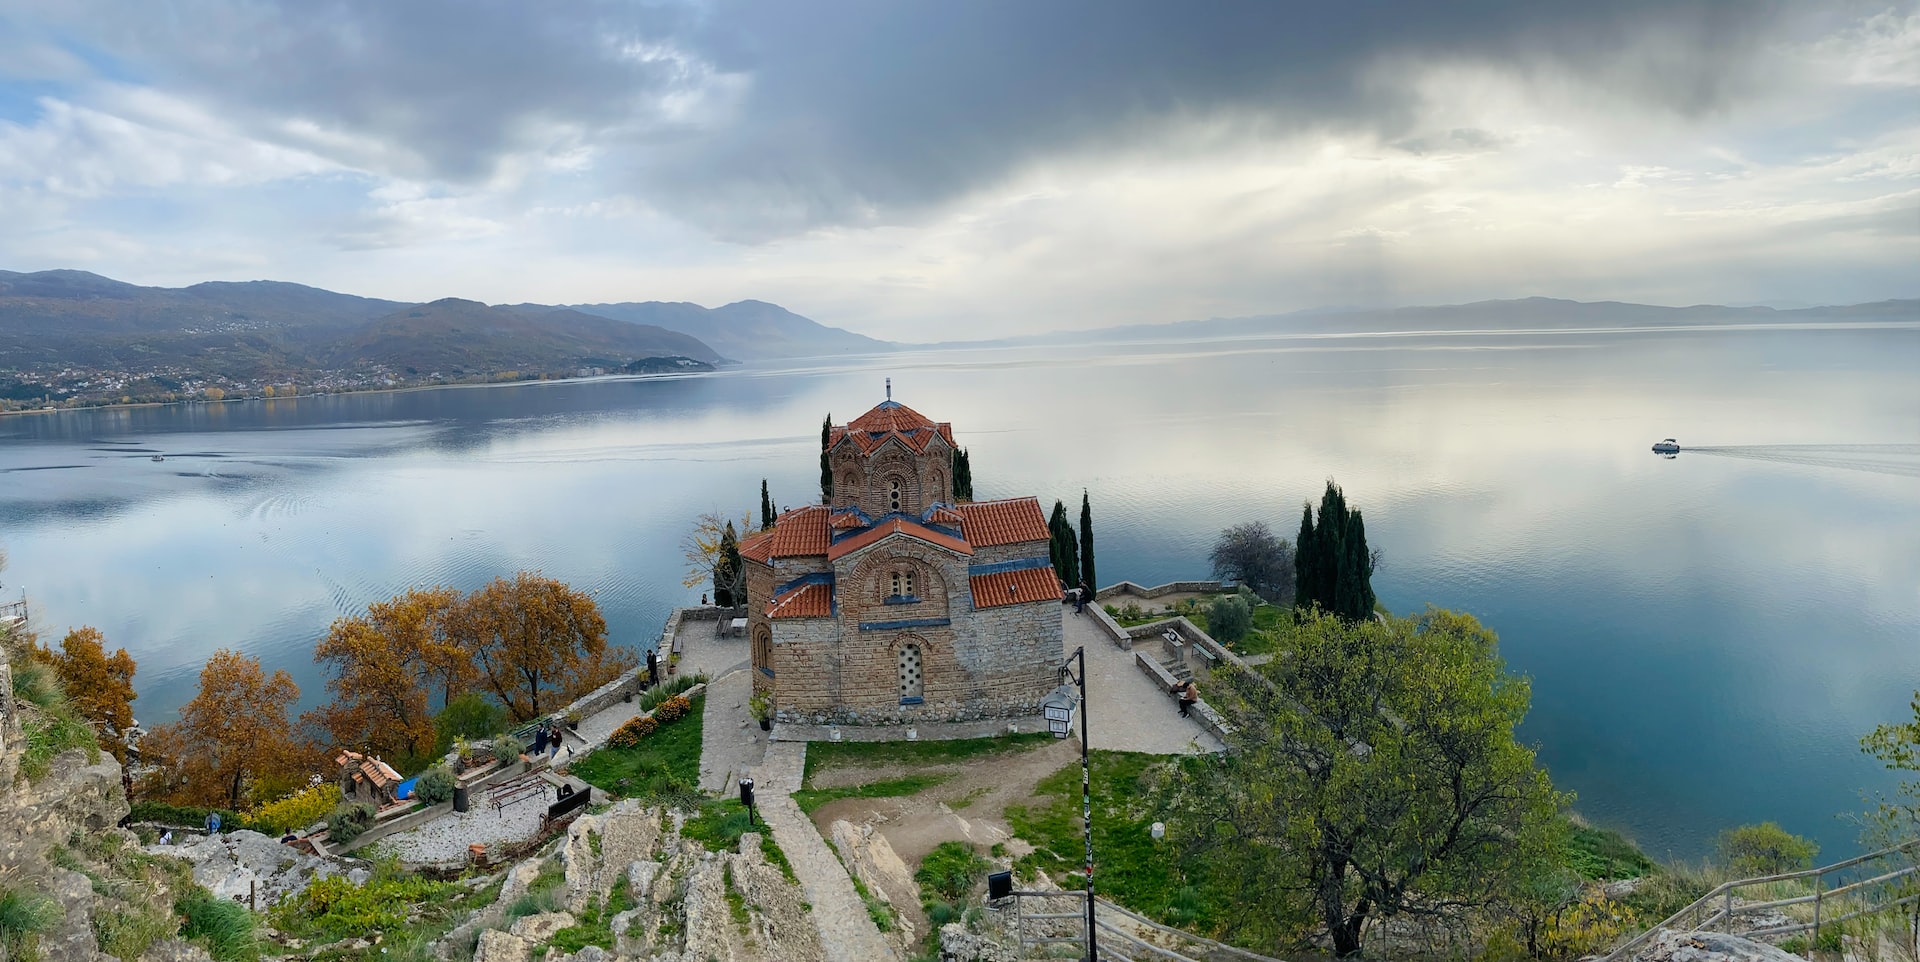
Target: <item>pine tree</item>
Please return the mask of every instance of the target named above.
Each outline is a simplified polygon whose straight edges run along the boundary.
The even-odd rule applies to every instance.
[[[1079,547],[1080,555],[1080,580],[1075,584],[1084,583],[1096,591],[1099,587],[1095,574],[1094,547],[1090,507],[1090,497],[1087,490],[1083,488],[1083,501],[1080,514]]]
[[[1080,579],[1079,574],[1077,537],[1063,503],[1057,500],[1049,522],[1051,538],[1050,549],[1051,559],[1057,575],[1064,584],[1077,585]]]
[[[774,525],[775,513],[769,492],[767,480],[763,478],[761,486],[761,530],[771,529]]]
[[[821,439],[820,468],[820,482],[822,503],[831,504],[833,495],[833,478],[828,448],[831,437],[832,421],[830,411],[823,420]]]

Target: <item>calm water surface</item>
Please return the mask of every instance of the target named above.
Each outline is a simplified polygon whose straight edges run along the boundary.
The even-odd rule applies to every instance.
[[[1722,826],[1769,819],[1819,839],[1830,854],[1851,850],[1860,791],[1891,784],[1855,747],[1873,724],[1901,719],[1920,676],[1920,330],[1860,330],[1373,336],[932,353],[822,361],[677,379],[594,381],[0,418],[0,540],[11,553],[7,593],[27,587],[43,631],[90,623],[139,659],[137,714],[149,725],[174,718],[209,651],[236,646],[293,673],[309,706],[324,695],[310,649],[332,619],[419,583],[474,587],[499,574],[534,568],[596,593],[617,642],[646,646],[672,606],[689,602],[679,542],[695,514],[755,508],[763,476],[782,505],[816,496],[818,423],[829,410],[841,421],[881,400],[881,378],[893,376],[898,399],[954,427],[972,453],[980,496],[1093,497],[1102,581],[1203,577],[1210,540],[1223,526],[1259,518],[1291,537],[1302,502],[1336,477],[1387,557],[1375,587],[1397,612],[1431,603],[1472,612],[1499,632],[1509,665],[1534,679],[1534,708],[1523,732],[1590,819],[1625,829],[1656,854],[1697,857]],[[1743,446],[1662,461],[1646,448],[1669,434],[1688,444]]]

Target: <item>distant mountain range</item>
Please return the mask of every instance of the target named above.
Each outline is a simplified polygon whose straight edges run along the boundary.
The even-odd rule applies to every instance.
[[[813,322],[776,305],[748,300],[711,309],[688,303],[634,302],[573,307],[529,304],[494,306],[452,298],[421,304],[366,298],[279,281],[211,282],[175,289],[134,285],[82,271],[55,270],[35,273],[0,272],[0,400],[65,399],[87,396],[155,397],[218,386],[248,389],[275,382],[360,387],[428,380],[467,380],[599,370],[687,369],[649,362],[685,358],[699,368],[736,361],[884,350],[893,345]]]

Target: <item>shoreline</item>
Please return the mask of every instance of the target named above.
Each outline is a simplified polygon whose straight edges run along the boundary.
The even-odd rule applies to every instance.
[[[255,402],[297,401],[305,398],[336,397],[370,394],[394,394],[447,389],[472,389],[591,382],[689,378],[721,373],[716,366],[713,370],[639,374],[618,374],[489,382],[462,382],[384,387],[298,394],[285,397],[251,397],[162,401],[122,402],[74,407],[36,408],[0,411],[0,418],[27,415],[53,415],[67,413],[193,405],[216,405]]]

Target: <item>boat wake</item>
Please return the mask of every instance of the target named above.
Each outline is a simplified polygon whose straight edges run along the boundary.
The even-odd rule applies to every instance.
[[[1776,444],[1754,445],[1687,445],[1683,450],[1686,455],[1700,454],[1778,463],[1833,468],[1894,476],[1920,478],[1920,444],[1897,444]]]

